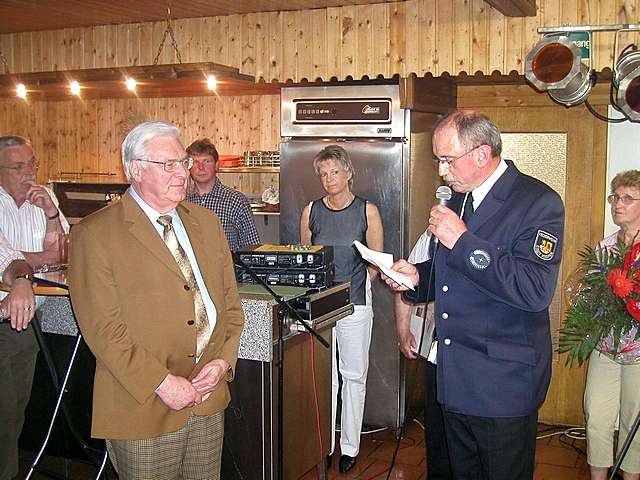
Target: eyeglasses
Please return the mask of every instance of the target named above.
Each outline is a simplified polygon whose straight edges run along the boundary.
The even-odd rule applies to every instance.
[[[39,165],[38,161],[34,159],[31,160],[26,162],[21,162],[11,166],[0,165],[0,168],[11,169],[11,170],[20,171],[24,171],[30,169],[37,169]]]
[[[623,195],[621,196],[617,194],[612,194],[607,197],[608,204],[615,205],[619,200],[621,204],[627,206],[631,204],[635,201],[636,201],[640,200],[640,198],[635,198],[628,195]]]
[[[468,155],[483,145],[479,145],[457,157],[453,158],[449,156],[439,157],[435,155],[432,156],[433,161],[439,164],[444,164],[446,163],[449,167],[453,165],[454,162]]]
[[[192,157],[185,157],[184,159],[178,160],[168,160],[164,162],[144,159],[136,159],[136,161],[140,161],[144,162],[157,164],[162,165],[165,172],[170,173],[176,171],[178,165],[182,165],[185,169],[189,170],[192,168],[194,161]]]

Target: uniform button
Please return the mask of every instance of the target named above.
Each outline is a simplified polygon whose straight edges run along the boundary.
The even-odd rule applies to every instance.
[[[443,320],[444,318],[445,320],[448,319],[449,316],[447,312],[443,312],[441,316]]]
[[[189,291],[190,290],[190,286],[186,284],[183,287],[185,291]]]
[[[188,320],[187,323],[187,325],[194,325],[195,321],[194,323],[194,320]]]
[[[450,345],[451,344],[451,340],[449,338],[445,338],[444,340],[444,344],[446,345]]]
[[[442,288],[443,293],[444,292],[448,292],[449,288],[448,285],[444,285]]]

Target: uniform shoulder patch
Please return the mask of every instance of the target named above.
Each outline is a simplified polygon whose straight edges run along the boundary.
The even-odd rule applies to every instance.
[[[550,233],[543,230],[538,230],[533,245],[533,251],[536,256],[545,261],[548,261],[552,260],[555,254],[558,242],[558,238]]]

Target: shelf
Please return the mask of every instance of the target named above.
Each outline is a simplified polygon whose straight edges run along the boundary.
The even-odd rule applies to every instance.
[[[218,171],[220,173],[280,173],[280,167],[226,167],[224,168],[219,168]]]

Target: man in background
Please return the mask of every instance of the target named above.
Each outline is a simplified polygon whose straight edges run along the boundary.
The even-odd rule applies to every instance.
[[[87,344],[96,357],[93,405],[92,436],[106,439],[109,456],[121,480],[219,480],[224,426],[224,411],[230,399],[227,382],[232,380],[244,320],[230,253],[218,218],[205,208],[184,201],[192,161],[181,143],[179,129],[165,122],[147,122],[136,126],[124,139],[122,150],[123,167],[131,186],[119,201],[83,219],[71,233],[69,285],[76,318]]]
[[[0,270],[4,282],[11,287],[10,295],[0,291],[1,308],[11,321],[0,323],[0,426],[0,480],[10,479],[18,473],[18,454],[17,443],[24,421],[24,412],[30,396],[38,348],[32,329],[28,328],[36,307],[41,301],[34,303],[32,285],[34,268],[61,263],[61,246],[70,227],[58,208],[57,200],[50,190],[36,183],[37,163],[31,144],[27,139],[17,136],[2,136],[0,140]]]
[[[404,296],[415,303],[427,301],[427,292],[434,293],[437,337],[437,399],[443,407],[445,430],[454,478],[462,480],[529,480],[533,478],[538,409],[545,399],[550,380],[552,354],[548,307],[553,297],[560,265],[565,209],[558,194],[545,184],[518,171],[513,162],[501,158],[502,143],[499,130],[486,116],[470,111],[456,111],[443,119],[436,127],[433,136],[433,151],[443,179],[455,192],[464,193],[462,218],[444,204],[431,208],[428,231],[439,240],[439,247],[431,260],[413,265],[402,259],[395,263],[393,269],[407,275],[417,288]],[[387,283],[398,291],[407,289],[386,278]],[[429,273],[433,264],[435,274],[432,282]]]
[[[195,187],[194,191],[188,195],[187,200],[210,209],[217,215],[221,222],[231,251],[235,251],[246,246],[260,243],[259,237],[248,200],[241,192],[226,186],[218,179],[217,175],[219,155],[214,145],[207,139],[195,140],[187,149],[187,153],[193,158],[194,163],[190,173]]]

